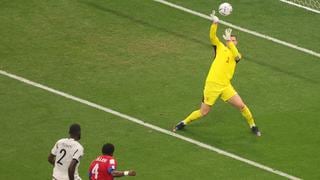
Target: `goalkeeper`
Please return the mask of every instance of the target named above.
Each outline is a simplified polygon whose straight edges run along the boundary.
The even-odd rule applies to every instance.
[[[213,22],[210,29],[210,39],[214,49],[215,53],[215,57],[212,63],[211,67],[207,76],[203,93],[203,100],[201,104],[200,109],[194,111],[182,121],[175,126],[173,130],[175,132],[182,129],[187,125],[194,121],[199,119],[204,116],[208,114],[212,106],[219,97],[226,102],[227,102],[239,110],[248,123],[251,130],[256,136],[261,136],[261,134],[248,107],[244,103],[239,95],[235,90],[230,82],[232,79],[236,65],[241,59],[241,55],[238,51],[236,47],[237,41],[235,36],[231,35],[232,29],[229,28],[225,30],[223,37],[226,41],[226,45],[223,44],[216,35],[219,20],[217,16],[215,16],[215,11],[213,11],[211,15]]]

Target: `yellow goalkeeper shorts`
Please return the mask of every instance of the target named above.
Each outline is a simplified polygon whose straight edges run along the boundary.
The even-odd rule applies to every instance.
[[[225,85],[221,85],[216,83],[210,82],[206,82],[204,90],[204,95],[203,102],[208,105],[212,106],[215,102],[219,96],[221,96],[220,98],[224,101],[226,101],[230,99],[232,97],[237,94],[237,93],[231,84]]]

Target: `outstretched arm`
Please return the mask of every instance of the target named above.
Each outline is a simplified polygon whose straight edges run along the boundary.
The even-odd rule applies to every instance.
[[[136,174],[136,172],[132,170],[125,171],[121,171],[113,170],[111,173],[112,176],[115,177],[130,176],[135,176]]]
[[[218,26],[219,19],[216,15],[215,17],[215,12],[213,9],[212,14],[210,14],[210,15],[212,19],[212,24],[210,28],[210,40],[213,45],[217,46],[220,42],[219,38],[216,35],[217,28]]]

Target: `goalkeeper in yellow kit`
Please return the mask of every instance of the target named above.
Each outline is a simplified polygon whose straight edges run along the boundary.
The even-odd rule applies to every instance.
[[[216,35],[219,20],[217,16],[215,16],[215,11],[213,11],[211,15],[213,22],[210,29],[210,39],[215,51],[215,57],[212,64],[206,79],[203,95],[204,97],[199,110],[194,111],[187,117],[176,125],[173,130],[174,132],[182,129],[193,121],[197,120],[202,117],[208,114],[212,106],[219,97],[226,102],[227,102],[239,110],[244,118],[246,119],[252,132],[257,136],[261,136],[261,133],[258,128],[255,124],[253,117],[248,107],[244,103],[239,95],[235,90],[230,82],[232,79],[236,65],[241,59],[241,55],[238,51],[236,47],[237,43],[236,37],[231,34],[232,30],[230,28],[226,29],[223,37],[226,41],[226,45],[223,44]]]

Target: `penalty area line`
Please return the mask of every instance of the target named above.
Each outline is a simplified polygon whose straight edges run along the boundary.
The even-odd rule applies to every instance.
[[[293,180],[300,180],[300,178],[296,177],[275,169],[261,164],[253,161],[228,152],[223,150],[196,140],[174,133],[170,131],[154,125],[147,123],[142,120],[136,118],[122,113],[100,105],[78,97],[72,95],[52,88],[41,84],[13,74],[7,72],[0,69],[0,74],[13,79],[38,88],[66,98],[72,100],[99,110],[103,111],[130,121],[162,133],[179,139],[201,147],[208,150],[213,151],[217,153],[228,157],[245,163],[250,165],[264,170]]]

